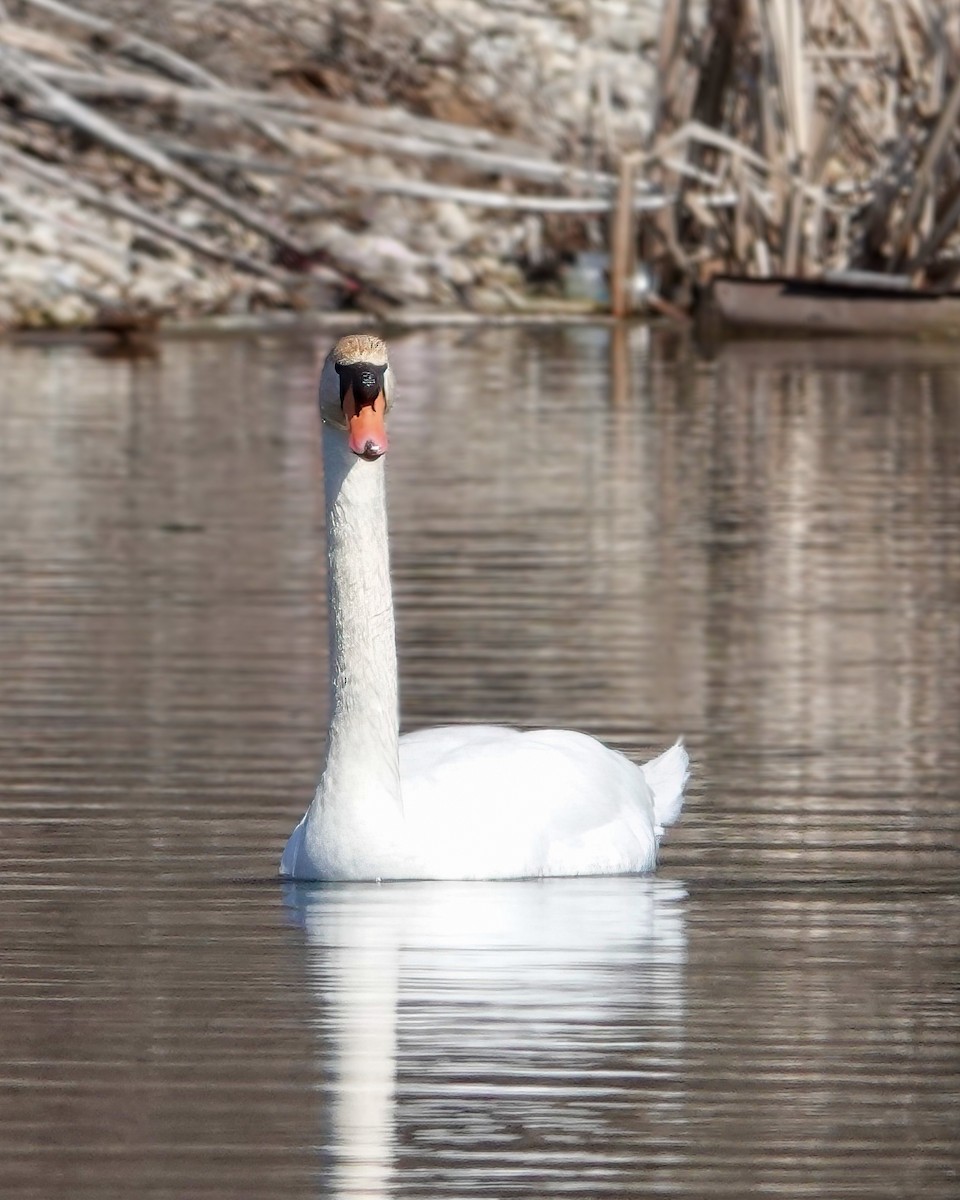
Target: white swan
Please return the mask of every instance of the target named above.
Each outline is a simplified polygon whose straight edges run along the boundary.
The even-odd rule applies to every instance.
[[[681,742],[642,767],[585,734],[555,730],[523,732],[495,726],[448,726],[399,736],[394,621],[389,569],[383,457],[387,447],[384,418],[395,388],[384,342],[368,334],[343,337],[326,357],[320,384],[328,558],[331,713],[325,764],[314,799],[289,839],[280,861],[281,876],[307,880],[486,879],[638,873],[654,869],[660,836],[679,816],[689,760]]]

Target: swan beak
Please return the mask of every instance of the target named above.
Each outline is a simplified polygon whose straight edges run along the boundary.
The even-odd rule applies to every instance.
[[[384,421],[386,402],[381,391],[374,401],[356,406],[351,388],[344,398],[343,408],[348,424],[349,447],[353,453],[366,460],[373,461],[383,456],[389,447]]]

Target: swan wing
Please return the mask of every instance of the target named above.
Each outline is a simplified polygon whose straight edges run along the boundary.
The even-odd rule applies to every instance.
[[[655,864],[657,842],[652,791],[640,767],[588,735],[562,730],[519,731],[495,726],[448,726],[407,735],[400,740],[400,771],[405,823],[419,863],[412,868],[432,877],[486,878],[549,875],[611,874],[651,870]]]

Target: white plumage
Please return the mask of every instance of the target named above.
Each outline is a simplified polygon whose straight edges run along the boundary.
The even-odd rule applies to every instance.
[[[331,721],[325,765],[313,802],[287,842],[279,872],[291,878],[338,880],[403,879],[480,879],[636,873],[654,869],[660,835],[679,817],[689,761],[681,741],[642,768],[586,734],[559,730],[521,731],[495,726],[443,726],[398,737],[396,661],[384,490],[385,430],[375,419],[390,403],[393,384],[383,342],[370,336],[342,338],[326,360],[320,384],[329,567],[328,590],[331,661]],[[383,380],[381,397],[363,407],[361,434],[353,416],[352,378],[359,393],[370,381],[364,370]]]

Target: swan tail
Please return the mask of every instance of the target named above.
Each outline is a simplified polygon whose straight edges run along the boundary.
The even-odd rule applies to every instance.
[[[678,740],[671,748],[643,765],[641,769],[653,796],[655,831],[659,840],[665,829],[677,821],[682,809],[684,788],[689,777],[689,757],[682,740]]]

